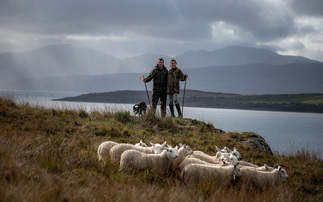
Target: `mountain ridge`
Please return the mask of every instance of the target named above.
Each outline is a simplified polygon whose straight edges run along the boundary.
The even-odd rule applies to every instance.
[[[157,58],[164,57],[166,67],[171,57],[162,54],[148,53],[130,58],[120,59],[102,52],[86,48],[79,48],[72,45],[60,44],[18,53],[6,53],[0,54],[0,90],[34,90],[87,91],[92,92],[118,90],[141,90],[143,84],[138,78],[140,73],[146,77],[156,64]],[[231,46],[226,48],[210,51],[188,51],[174,58],[178,61],[178,67],[189,74],[189,84],[193,89],[228,93],[251,94],[259,94],[268,93],[272,94],[283,93],[323,93],[323,81],[316,75],[322,75],[323,63],[299,56],[282,56],[267,50],[237,46]],[[301,80],[295,81],[295,77]]]

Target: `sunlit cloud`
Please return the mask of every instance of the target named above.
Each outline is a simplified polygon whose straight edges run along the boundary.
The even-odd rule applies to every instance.
[[[69,35],[65,37],[63,37],[67,40],[84,41],[99,41],[103,40],[118,41],[129,41],[129,37],[125,36],[110,35],[108,36],[100,36],[82,35]]]
[[[229,25],[222,21],[221,21],[211,24],[212,32],[212,38],[214,41],[223,40],[235,40],[239,37],[236,35],[236,31],[235,31],[237,28],[231,25]]]
[[[323,45],[322,47],[323,39],[323,27],[321,26],[323,23],[323,19],[311,17],[303,17],[295,19],[297,31],[292,35],[287,36],[287,37],[267,42],[257,42],[257,46],[263,46],[278,47],[276,52],[280,54],[287,55],[295,55],[302,56],[321,61],[323,61],[322,57],[323,51]]]

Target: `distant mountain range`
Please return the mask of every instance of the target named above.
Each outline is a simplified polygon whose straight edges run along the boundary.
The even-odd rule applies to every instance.
[[[155,65],[159,57],[163,57],[167,67],[171,58],[165,55],[150,53],[135,57],[122,59],[88,48],[80,48],[70,45],[62,44],[49,46],[34,50],[17,53],[6,53],[0,54],[0,90],[41,90],[99,92],[126,90],[144,90],[144,85],[139,79],[140,74],[147,76]],[[186,88],[214,92],[245,94],[279,94],[310,93],[323,93],[323,80],[321,76],[323,72],[323,63],[299,56],[284,56],[264,49],[231,46],[226,48],[210,51],[189,51],[175,57],[180,68],[189,75]],[[150,82],[148,88],[152,87]]]

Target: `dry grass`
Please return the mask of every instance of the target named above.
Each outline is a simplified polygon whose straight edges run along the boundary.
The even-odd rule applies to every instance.
[[[167,118],[163,119],[149,115],[138,118],[130,116],[128,112],[111,112],[107,111],[102,113],[94,112],[89,114],[83,110],[60,110],[44,109],[40,107],[32,107],[27,104],[18,107],[11,99],[0,99],[0,201],[140,201],[182,201],[186,200],[195,201],[322,201],[323,195],[323,162],[317,154],[311,154],[306,151],[300,151],[297,155],[291,156],[277,155],[273,156],[255,152],[248,147],[236,141],[232,136],[243,135],[236,133],[221,133],[213,125],[193,120]],[[243,186],[215,187],[209,184],[183,185],[175,176],[163,177],[149,171],[135,175],[127,175],[118,171],[118,167],[109,163],[104,165],[97,161],[97,147],[102,142],[108,140],[119,142],[136,143],[141,139],[147,142],[161,143],[166,140],[168,144],[184,143],[191,146],[193,150],[201,150],[211,155],[216,154],[215,145],[221,148],[225,146],[237,147],[245,159],[260,165],[266,164],[277,167],[279,165],[283,166],[289,175],[287,182],[273,189],[263,191],[247,189]]]

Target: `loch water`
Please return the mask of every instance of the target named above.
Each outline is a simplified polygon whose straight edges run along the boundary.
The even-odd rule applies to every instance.
[[[274,153],[285,154],[295,154],[299,151],[305,150],[319,154],[323,159],[323,114],[315,113],[282,112],[266,111],[244,110],[210,108],[184,107],[184,118],[191,118],[200,120],[208,123],[212,123],[215,127],[223,130],[227,132],[253,132],[262,136],[270,146]],[[26,102],[30,105],[41,106],[46,108],[65,109],[82,109],[89,112],[94,111],[104,112],[107,111],[128,111],[132,114],[132,110],[133,104],[96,103],[80,102],[71,102],[53,101],[53,99],[57,99],[65,97],[71,97],[87,93],[85,92],[44,92],[22,91],[0,91],[0,97],[10,97],[18,104],[22,104]]]

